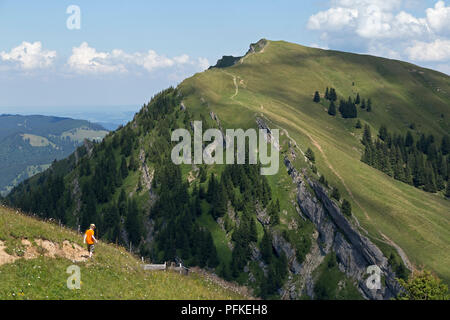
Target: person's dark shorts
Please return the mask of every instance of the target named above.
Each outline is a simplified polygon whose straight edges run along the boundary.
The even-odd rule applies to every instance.
[[[94,244],[87,244],[87,248],[88,252],[92,252],[93,254],[95,246]]]

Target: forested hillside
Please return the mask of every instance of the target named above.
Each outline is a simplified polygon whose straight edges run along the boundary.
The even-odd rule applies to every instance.
[[[0,160],[2,164],[0,168],[0,194],[5,194],[20,182],[48,168],[55,159],[60,160],[70,155],[82,143],[84,139],[102,139],[108,132],[101,126],[87,121],[64,118],[41,116],[0,115]]]

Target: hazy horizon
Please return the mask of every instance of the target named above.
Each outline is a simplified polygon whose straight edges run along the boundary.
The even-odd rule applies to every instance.
[[[59,107],[55,106],[45,107],[28,106],[16,107],[0,107],[0,115],[6,114],[27,116],[36,115],[61,117],[65,117],[74,119],[85,120],[95,123],[102,124],[109,130],[115,129],[114,127],[128,123],[133,118],[134,114],[140,110],[141,106],[131,105],[105,105],[103,106],[93,105],[91,106],[71,106]]]

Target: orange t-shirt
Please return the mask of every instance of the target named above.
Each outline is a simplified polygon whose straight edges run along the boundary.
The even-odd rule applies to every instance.
[[[94,231],[92,229],[88,229],[85,234],[86,234],[86,240],[87,244],[91,245],[94,244],[93,235],[94,237]]]

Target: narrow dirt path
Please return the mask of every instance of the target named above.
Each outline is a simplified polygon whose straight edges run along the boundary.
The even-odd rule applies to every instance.
[[[235,101],[234,98],[238,95],[239,91],[239,86],[237,80],[237,76],[228,72],[221,70],[224,73],[233,78],[233,82],[235,89],[235,93],[229,98],[234,101]]]
[[[413,271],[417,270],[416,269],[409,259],[408,257],[401,247],[400,247],[388,237],[386,235],[379,231],[379,232],[381,235],[385,240],[385,242],[389,244],[395,248],[402,259],[405,265],[409,270]]]

